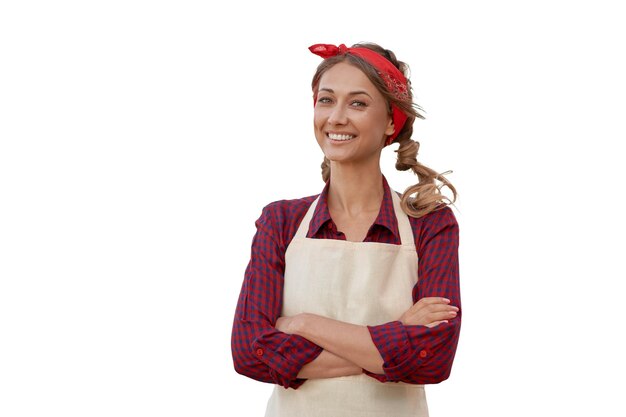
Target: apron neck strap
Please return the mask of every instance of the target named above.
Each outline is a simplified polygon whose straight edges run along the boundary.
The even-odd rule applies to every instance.
[[[320,195],[312,203],[300,224],[297,230],[296,234],[293,239],[302,239],[306,238],[306,236],[309,230],[311,221],[321,195]]]
[[[392,197],[394,209],[398,224],[398,229],[400,234],[401,242],[402,246],[409,246],[415,248],[415,243],[412,228],[409,221],[408,216],[402,209],[401,204],[401,200],[396,191],[390,190]]]

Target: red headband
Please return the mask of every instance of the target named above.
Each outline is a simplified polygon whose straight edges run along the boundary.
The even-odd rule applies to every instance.
[[[338,46],[326,44],[315,44],[308,48],[311,52],[325,59],[335,56],[348,53],[361,58],[374,67],[385,83],[390,93],[401,100],[406,99],[408,92],[408,83],[406,78],[403,73],[384,57],[376,52],[367,48],[349,48],[342,44]],[[407,115],[391,102],[393,123],[395,129],[393,134],[388,137],[385,146],[389,145],[398,135],[407,120]]]

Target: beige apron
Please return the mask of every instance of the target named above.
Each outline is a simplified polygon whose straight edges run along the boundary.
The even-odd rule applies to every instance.
[[[284,282],[282,316],[291,316],[305,312],[312,313],[359,325],[376,325],[396,320],[413,304],[412,291],[417,281],[417,255],[412,231],[407,215],[401,210],[399,197],[392,191],[393,201],[401,238],[401,245],[366,242],[355,242],[327,239],[313,239],[305,237],[318,200],[313,203],[302,221],[296,234],[287,249]],[[267,405],[266,417],[383,417],[428,417],[428,412],[423,385],[400,383],[382,383],[362,373],[356,376],[308,380],[296,390],[276,385]]]

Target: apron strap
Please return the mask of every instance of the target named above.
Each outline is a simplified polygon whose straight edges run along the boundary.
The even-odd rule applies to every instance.
[[[401,208],[401,199],[395,191],[391,190],[391,192],[396,216],[398,224],[398,228],[400,235],[402,245],[412,247],[415,251],[415,242],[413,233],[412,228],[409,221],[408,216]]]
[[[320,196],[318,196],[313,202],[309,208],[305,216],[301,222],[293,239],[302,239],[306,238],[310,225],[311,220],[315,211],[317,205],[319,201]]]

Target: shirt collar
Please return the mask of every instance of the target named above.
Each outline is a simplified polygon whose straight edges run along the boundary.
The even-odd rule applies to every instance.
[[[392,192],[385,177],[382,177],[384,194],[380,209],[377,217],[374,222],[374,225],[378,225],[386,228],[399,238],[399,232],[397,219],[395,213],[391,192]],[[332,220],[328,208],[328,192],[330,182],[327,182],[322,192],[319,196],[319,200],[310,223],[307,237],[311,237],[316,236],[322,227]]]

